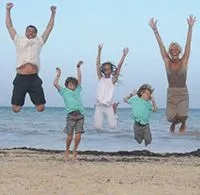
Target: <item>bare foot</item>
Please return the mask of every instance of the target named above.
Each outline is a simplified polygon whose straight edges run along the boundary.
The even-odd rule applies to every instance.
[[[170,127],[170,132],[173,133],[175,132],[175,124],[173,122]]]
[[[65,152],[64,157],[64,161],[68,161],[69,159],[70,151],[69,150]]]
[[[185,123],[182,123],[181,127],[179,129],[179,133],[184,134],[186,129],[186,127]]]
[[[73,151],[73,160],[75,160],[76,162],[77,158],[77,151]]]

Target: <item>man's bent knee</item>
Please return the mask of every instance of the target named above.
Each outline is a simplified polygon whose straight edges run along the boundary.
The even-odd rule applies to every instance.
[[[38,112],[43,112],[45,108],[45,105],[43,104],[41,105],[37,105],[36,108]]]
[[[21,106],[13,105],[12,104],[12,108],[13,112],[17,113],[20,112],[21,108]]]

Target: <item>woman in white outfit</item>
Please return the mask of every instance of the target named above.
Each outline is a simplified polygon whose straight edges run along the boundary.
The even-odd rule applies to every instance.
[[[108,62],[101,64],[101,53],[103,45],[104,44],[99,44],[98,49],[98,53],[96,62],[97,74],[99,81],[96,93],[96,99],[95,120],[95,128],[100,129],[102,128],[103,121],[104,117],[104,113],[105,114],[108,120],[109,127],[112,128],[116,128],[117,124],[117,120],[113,109],[113,98],[115,83],[117,82],[120,72],[123,63],[128,53],[129,49],[127,48],[123,49],[123,54],[119,63],[117,67],[115,67],[112,63]]]

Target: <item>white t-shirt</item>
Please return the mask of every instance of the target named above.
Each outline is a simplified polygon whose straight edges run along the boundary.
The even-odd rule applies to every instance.
[[[41,49],[44,44],[42,37],[38,37],[31,39],[25,38],[27,37],[22,37],[16,34],[15,39],[14,37],[14,42],[16,46],[17,58],[17,65],[16,63],[17,68],[18,68],[27,63],[29,63],[37,66],[39,71],[40,67],[40,53]]]
[[[96,93],[96,97],[97,105],[104,105],[108,106],[112,105],[113,102],[114,88],[115,87],[112,81],[112,78],[108,78],[102,77],[99,81]]]

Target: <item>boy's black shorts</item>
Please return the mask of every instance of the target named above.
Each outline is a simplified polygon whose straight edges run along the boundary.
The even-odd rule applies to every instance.
[[[14,105],[23,106],[24,104],[26,93],[29,93],[31,101],[34,103],[32,104],[39,105],[44,104],[46,103],[42,86],[42,81],[38,75],[39,74],[35,74],[27,75],[17,74],[13,82],[14,87],[13,90],[12,98],[11,102],[13,106]]]

